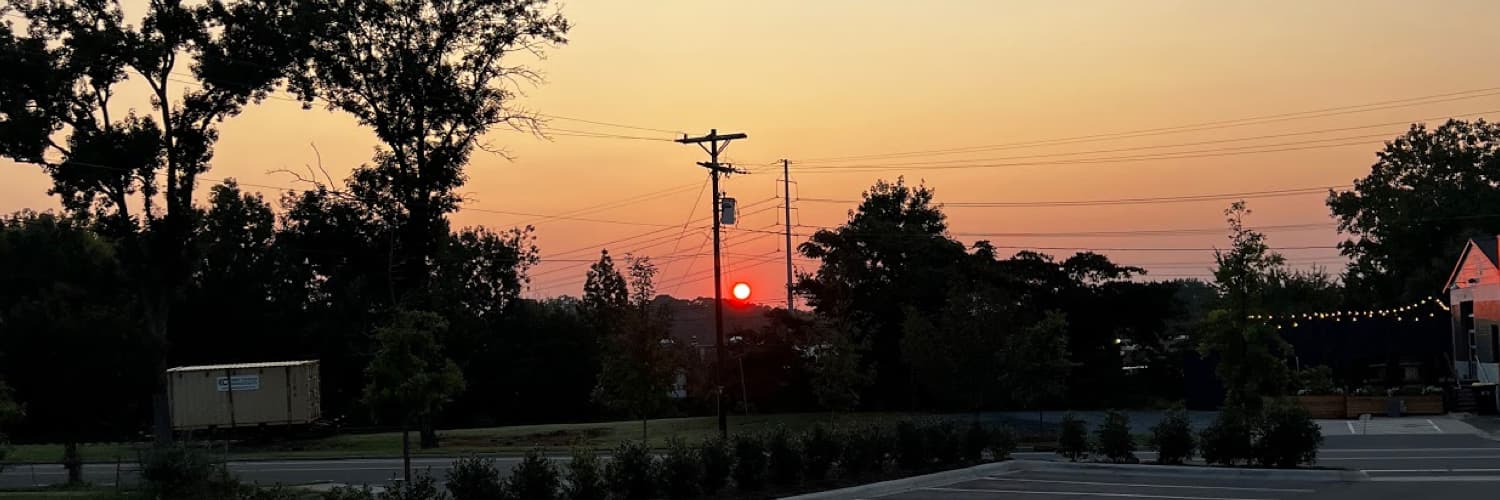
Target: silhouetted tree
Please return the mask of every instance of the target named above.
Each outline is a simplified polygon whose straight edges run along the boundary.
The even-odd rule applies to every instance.
[[[0,220],[0,306],[0,377],[9,381],[30,408],[35,434],[59,439],[64,446],[64,461],[70,483],[82,482],[82,465],[77,450],[78,443],[90,438],[106,438],[123,431],[132,431],[141,416],[143,394],[149,391],[151,365],[141,331],[128,284],[111,245],[76,222],[52,214],[23,213]]]
[[[309,103],[315,97],[329,107],[352,114],[361,124],[370,127],[382,144],[371,162],[355,170],[351,193],[379,212],[394,230],[396,267],[396,297],[413,306],[430,307],[427,286],[432,278],[431,262],[448,230],[445,218],[461,201],[456,189],[465,181],[464,169],[474,148],[491,150],[481,139],[495,125],[535,128],[534,117],[516,110],[512,101],[517,91],[511,83],[535,79],[534,71],[513,63],[516,51],[539,56],[543,48],[564,43],[568,24],[560,14],[547,12],[547,0],[354,0],[323,3],[329,18],[314,41],[313,56],[298,72],[295,88]]]
[[[845,319],[863,337],[855,340],[869,343],[872,353],[866,361],[873,367],[875,378],[868,400],[888,407],[909,404],[916,395],[911,389],[909,368],[901,354],[902,328],[909,310],[931,315],[942,306],[951,268],[965,256],[963,246],[946,235],[946,217],[933,201],[934,192],[924,186],[910,187],[900,178],[894,183],[879,181],[866,192],[858,208],[850,212],[848,222],[836,228],[816,231],[799,249],[803,256],[821,261],[816,273],[799,277],[797,289],[820,315]]]
[[[4,460],[8,451],[9,439],[5,431],[8,425],[22,418],[25,412],[23,406],[15,400],[12,389],[4,381],[0,379],[0,473],[4,470]]]
[[[1016,334],[1005,339],[1001,361],[1003,371],[1000,376],[1000,383],[1008,390],[1010,398],[1024,407],[1038,409],[1038,434],[1044,433],[1042,417],[1047,404],[1054,403],[1066,394],[1070,372],[1074,364],[1069,359],[1068,343],[1069,329],[1066,317],[1059,312],[1049,312],[1039,321],[1022,329]]]
[[[654,306],[655,290],[654,279],[657,269],[647,258],[632,259],[629,268],[630,280],[629,305],[608,333],[596,397],[606,405],[642,421],[642,440],[647,439],[647,421],[665,406],[672,391],[675,377],[681,367],[676,354],[678,347],[670,336],[670,311]]]
[[[464,379],[457,365],[443,353],[436,339],[448,326],[444,318],[429,312],[400,310],[396,312],[389,322],[376,329],[377,349],[366,371],[367,383],[364,388],[364,400],[380,414],[396,415],[401,424],[404,477],[410,480],[410,457],[408,433],[413,422],[423,421],[439,411],[457,394],[464,390]]]
[[[238,114],[246,104],[263,99],[284,75],[284,69],[305,54],[305,36],[321,24],[310,3],[291,0],[216,0],[191,6],[177,1],[150,2],[140,22],[127,23],[116,0],[84,1],[7,2],[6,13],[17,13],[26,20],[27,32],[18,35],[9,20],[0,36],[0,64],[7,68],[0,77],[0,156],[40,166],[53,178],[53,192],[73,214],[95,218],[103,233],[116,239],[138,295],[147,330],[165,350],[174,303],[194,274],[193,240],[199,214],[193,203],[199,175],[208,170],[219,121]],[[147,83],[150,111],[138,115],[136,107],[113,100],[127,77]],[[171,439],[166,412],[164,356],[158,356],[155,432],[158,441]],[[185,77],[194,80],[180,88],[175,85]]]
[[[902,342],[902,353],[911,365],[914,377],[932,396],[946,405],[977,413],[987,403],[993,403],[1002,372],[1010,368],[1002,363],[1001,353],[1007,338],[1020,321],[1011,309],[1011,303],[1000,291],[988,286],[960,282],[950,290],[946,305],[934,318],[912,311],[907,314]]]
[[[1246,228],[1244,218],[1251,213],[1244,202],[1234,202],[1225,212],[1230,234],[1231,248],[1214,252],[1219,267],[1215,270],[1216,287],[1219,294],[1218,305],[1210,312],[1201,327],[1200,351],[1218,356],[1217,372],[1226,390],[1225,407],[1257,416],[1263,405],[1263,396],[1282,396],[1290,383],[1290,372],[1284,360],[1288,346],[1270,325],[1250,320],[1249,315],[1265,313],[1264,300],[1274,289],[1274,276],[1283,271],[1284,257],[1270,249],[1262,233]]]
[[[1350,238],[1340,245],[1343,254],[1353,259],[1342,277],[1352,300],[1365,306],[1413,301],[1441,288],[1468,237],[1491,238],[1500,231],[1500,219],[1492,211],[1500,202],[1500,125],[1480,119],[1472,121],[1450,120],[1431,130],[1423,124],[1413,124],[1408,132],[1385,143],[1368,175],[1355,181],[1352,191],[1330,192],[1327,203],[1333,216],[1339,220],[1339,230]]]

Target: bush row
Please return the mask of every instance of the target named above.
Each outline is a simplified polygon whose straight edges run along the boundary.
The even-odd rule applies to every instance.
[[[853,478],[884,472],[894,467],[914,471],[1008,458],[1016,443],[1011,429],[933,420],[900,422],[892,429],[871,425],[830,428],[819,425],[799,434],[780,427],[766,433],[734,435],[728,440],[712,437],[694,445],[678,439],[669,440],[664,449],[654,450],[639,442],[622,442],[604,462],[589,449],[577,450],[562,467],[535,450],[526,454],[508,475],[497,468],[494,459],[474,457],[457,459],[448,470],[444,484],[424,473],[407,482],[394,482],[378,493],[368,487],[342,487],[326,493],[323,500],[526,500],[539,499],[606,500],[686,499],[715,494],[731,487],[741,492],[757,492],[769,485],[784,489],[804,483],[819,483],[832,477]],[[142,456],[141,479],[147,497],[165,500],[278,500],[298,498],[287,490],[258,488],[240,484],[214,456],[186,446],[156,450]]]
[[[1276,403],[1257,415],[1242,411],[1226,410],[1220,413],[1213,423],[1195,436],[1186,412],[1180,409],[1168,412],[1164,419],[1153,427],[1147,441],[1148,448],[1157,453],[1157,464],[1182,464],[1200,451],[1205,462],[1220,465],[1254,464],[1264,467],[1293,467],[1316,462],[1317,448],[1324,442],[1319,427],[1305,409],[1293,404]],[[1131,433],[1128,416],[1110,409],[1091,440],[1086,423],[1071,414],[1065,415],[1061,426],[1057,453],[1073,461],[1088,458],[1092,453],[1105,460],[1120,463],[1136,463],[1134,437]]]
[[[915,471],[992,459],[1007,459],[1014,446],[1013,434],[1008,428],[935,422],[900,422],[892,432],[876,426],[833,428],[817,426],[798,434],[781,427],[762,434],[739,434],[726,441],[715,437],[693,445],[673,438],[658,453],[639,442],[622,442],[603,465],[590,451],[578,451],[562,469],[535,451],[528,453],[508,478],[503,480],[492,459],[460,458],[448,472],[446,491],[439,491],[434,479],[426,477],[393,487],[378,496],[366,488],[340,488],[328,493],[324,500],[430,500],[439,498],[457,500],[531,500],[535,499],[604,500],[686,499],[712,495],[732,487],[740,492],[757,492],[770,485],[785,489],[806,482],[818,483],[833,477],[856,477],[884,471],[893,466]]]

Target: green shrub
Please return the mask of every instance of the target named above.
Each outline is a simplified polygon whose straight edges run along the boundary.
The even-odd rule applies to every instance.
[[[454,461],[446,474],[447,481],[446,489],[455,500],[496,500],[503,498],[503,486],[498,472],[494,465],[494,459],[476,457],[464,457]]]
[[[306,497],[297,490],[286,488],[280,485],[265,488],[250,486],[242,486],[237,500],[301,500]]]
[[[1006,425],[997,425],[991,427],[987,433],[988,440],[986,446],[992,460],[1000,461],[1009,459],[1016,446],[1016,432],[1010,427]]]
[[[702,476],[702,469],[696,452],[679,439],[673,438],[667,442],[666,453],[662,456],[660,466],[656,468],[658,475],[658,483],[661,493],[671,500],[682,500],[694,497],[699,493]]]
[[[600,467],[600,462],[591,448],[578,448],[573,451],[571,460],[568,466],[568,484],[564,491],[564,497],[570,500],[603,500],[607,495]]]
[[[1208,464],[1233,465],[1250,460],[1253,455],[1251,419],[1239,410],[1226,409],[1220,413],[1211,424],[1200,432],[1199,443],[1201,455]]]
[[[839,460],[840,468],[845,475],[858,476],[868,473],[881,471],[884,467],[888,456],[891,452],[891,439],[889,434],[882,428],[876,426],[849,427],[840,433],[843,444],[842,453]]]
[[[910,470],[925,468],[931,461],[931,455],[921,430],[916,424],[910,421],[901,421],[896,425],[895,448],[896,461],[900,468]]]
[[[961,460],[967,463],[976,463],[982,460],[984,451],[989,445],[990,438],[988,432],[980,423],[976,421],[969,425],[964,433],[960,453]]]
[[[239,485],[224,466],[202,451],[183,446],[168,446],[151,450],[142,454],[139,474],[142,488],[148,497],[163,500],[204,500],[231,499],[238,495]]]
[[[1262,466],[1287,468],[1305,464],[1312,464],[1316,462],[1318,448],[1324,440],[1319,427],[1304,408],[1294,404],[1279,403],[1268,407],[1263,418],[1259,420],[1255,448],[1256,461]]]
[[[810,481],[819,481],[826,478],[830,469],[838,459],[842,448],[841,443],[835,433],[820,425],[816,425],[804,434],[802,440],[802,446],[805,459],[803,473],[805,478]]]
[[[1117,463],[1128,463],[1136,461],[1134,436],[1132,435],[1128,415],[1115,410],[1107,410],[1102,423],[1096,431],[1096,439],[1098,452],[1111,461]]]
[[[385,492],[380,496],[380,500],[448,500],[449,496],[438,488],[436,480],[426,471],[416,473],[411,481],[398,481],[388,484]]]
[[[360,487],[344,486],[336,487],[324,493],[320,497],[321,500],[376,500],[376,496],[369,486],[365,485]]]
[[[1072,413],[1066,413],[1060,425],[1057,453],[1071,461],[1077,461],[1082,458],[1086,458],[1088,454],[1089,444],[1087,424]]]
[[[650,449],[644,442],[631,442],[627,441],[620,444],[616,449],[612,458],[607,464],[605,477],[607,486],[614,498],[620,500],[647,500],[655,496],[654,479],[654,469],[656,465]]]
[[[1321,365],[1303,369],[1297,374],[1299,390],[1299,394],[1316,395],[1327,395],[1340,393],[1333,380],[1333,371],[1327,366]]]
[[[1157,453],[1157,462],[1161,464],[1181,464],[1190,459],[1194,456],[1196,445],[1189,418],[1185,410],[1181,408],[1176,408],[1166,413],[1162,421],[1152,428],[1152,432],[1148,444],[1149,448]]]
[[[951,465],[959,462],[961,458],[963,445],[963,437],[957,425],[949,421],[937,421],[929,423],[922,427],[922,435],[931,456],[938,463],[944,465]]]
[[[767,466],[766,448],[764,442],[759,436],[751,434],[733,436],[733,444],[735,460],[732,474],[738,489],[745,491],[752,491],[759,490],[764,484]]]
[[[725,487],[731,470],[732,459],[728,444],[724,438],[714,436],[705,439],[699,446],[699,457],[702,463],[702,492],[707,495],[713,495]]]
[[[798,482],[803,465],[802,452],[794,435],[784,427],[778,426],[767,434],[765,442],[768,455],[768,467],[770,480],[773,484],[781,486],[793,485]]]
[[[520,462],[513,470],[506,483],[506,491],[510,496],[522,500],[552,500],[558,497],[558,492],[561,485],[559,472],[554,464],[542,455],[540,450],[532,449],[525,454]]]

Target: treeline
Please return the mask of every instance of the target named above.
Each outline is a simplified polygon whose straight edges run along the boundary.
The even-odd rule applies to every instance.
[[[1140,404],[1180,397],[1175,358],[1193,313],[1183,297],[1212,295],[1203,284],[1135,282],[1139,269],[1118,266],[1099,255],[1082,254],[1060,261],[1028,251],[1003,260],[984,242],[967,251],[936,225],[901,234],[911,217],[942,217],[936,205],[918,202],[887,213],[870,208],[893,199],[932,194],[899,182],[877,184],[846,227],[813,237],[801,251],[826,263],[798,285],[817,313],[770,312],[760,329],[730,331],[730,403],[738,410],[901,409],[960,410],[1070,404],[1081,407]],[[370,215],[371,208],[327,190],[287,193],[274,205],[230,181],[213,188],[195,220],[192,277],[177,301],[164,344],[146,333],[135,283],[117,241],[87,218],[26,211],[3,219],[0,254],[7,285],[0,293],[0,373],[29,411],[12,433],[24,439],[118,439],[145,431],[156,366],[296,359],[321,360],[325,414],[355,426],[378,422],[366,393],[371,363],[384,347],[377,333],[411,305],[397,301],[391,287],[401,271],[392,265],[394,227]],[[590,419],[611,416],[650,417],[708,411],[712,408],[712,323],[675,323],[671,314],[707,310],[712,301],[685,303],[656,295],[650,259],[631,259],[619,269],[607,252],[590,268],[581,298],[521,299],[528,269],[540,258],[529,228],[448,230],[436,243],[424,312],[443,323],[431,332],[438,356],[457,367],[464,385],[441,404],[440,425],[459,426]],[[1125,377],[1122,346],[1133,346],[1129,358],[1150,367]],[[635,377],[642,383],[612,388]],[[1017,394],[1018,386],[1043,393]],[[856,247],[868,257],[845,254]],[[894,255],[922,256],[899,262]]]

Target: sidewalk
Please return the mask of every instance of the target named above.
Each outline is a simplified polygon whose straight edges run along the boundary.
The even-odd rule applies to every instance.
[[[1458,418],[1470,426],[1476,429],[1482,435],[1490,439],[1500,441],[1500,416],[1494,415],[1465,415]]]

